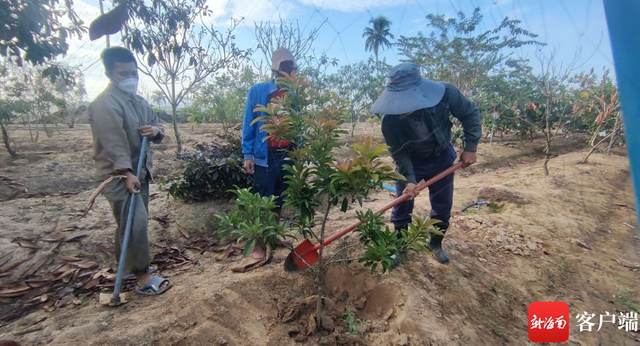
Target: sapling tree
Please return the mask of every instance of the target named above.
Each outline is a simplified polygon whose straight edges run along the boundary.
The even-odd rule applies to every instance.
[[[228,213],[221,212],[216,215],[220,222],[218,234],[223,241],[231,236],[239,241],[246,241],[244,252],[245,257],[252,253],[256,246],[262,247],[265,251],[267,246],[274,247],[279,238],[295,237],[287,231],[287,223],[279,223],[277,216],[273,211],[276,207],[276,196],[261,196],[257,193],[253,193],[247,188],[243,188],[232,191],[235,195],[235,203],[238,208]]]
[[[13,109],[14,105],[5,101],[0,98],[0,129],[2,133],[2,137],[3,143],[9,154],[14,157],[18,155],[16,151],[12,148],[11,143],[11,139],[8,131],[6,125],[11,122],[15,115]]]
[[[271,61],[272,54],[277,48],[282,47],[289,49],[298,63],[304,60],[312,51],[313,44],[319,35],[319,32],[326,20],[321,23],[319,27],[309,29],[305,34],[305,29],[300,28],[298,21],[286,21],[280,18],[278,25],[268,22],[255,23],[255,29],[254,33],[258,43],[257,50],[261,52],[264,59],[258,59],[259,64],[255,67],[266,74],[270,74],[270,64],[263,66],[262,63]]]
[[[526,111],[538,120],[534,122],[543,134],[545,139],[543,167],[544,177],[549,175],[548,164],[552,155],[552,144],[558,133],[570,121],[571,107],[571,103],[567,101],[570,97],[566,83],[574,69],[579,55],[577,53],[573,61],[565,65],[557,63],[555,59],[555,51],[546,56],[539,49],[536,53],[540,66],[541,71],[539,75],[530,75],[529,78],[538,88],[542,102],[538,104],[532,102]]]
[[[286,178],[288,186],[284,194],[286,205],[294,209],[297,218],[291,225],[306,238],[311,237],[320,243],[317,270],[318,293],[316,317],[318,329],[322,327],[322,316],[323,274],[327,263],[324,258],[324,242],[328,227],[328,216],[333,208],[345,213],[354,202],[362,206],[363,199],[385,182],[405,179],[394,171],[393,166],[383,162],[380,157],[388,151],[387,145],[377,143],[370,137],[352,145],[353,153],[351,157],[342,161],[337,160],[332,151],[339,146],[340,136],[349,133],[340,127],[349,116],[346,106],[335,93],[319,93],[302,77],[285,77],[277,81],[289,91],[283,98],[264,106],[260,106],[255,109],[266,114],[253,121],[267,133],[267,138],[279,138],[292,142],[294,147],[289,156],[291,163],[285,167],[289,174]],[[427,252],[426,241],[430,232],[436,232],[432,226],[435,220],[418,220],[399,236],[383,224],[382,217],[369,210],[358,213],[357,217],[363,224],[356,230],[360,235],[360,241],[366,249],[360,261],[374,272],[380,267],[384,273],[392,269],[391,256],[400,251],[413,250]]]
[[[431,32],[428,36],[420,32],[415,36],[406,37],[401,35],[396,44],[401,55],[421,66],[423,75],[428,78],[450,82],[457,86],[465,95],[475,96],[479,79],[491,73],[509,59],[515,49],[525,46],[539,46],[544,44],[536,40],[537,35],[520,27],[521,22],[506,17],[494,28],[484,31],[478,31],[483,19],[480,9],[477,8],[469,15],[459,11],[454,17],[449,17],[442,14],[430,14],[426,16],[427,26]]]
[[[591,136],[589,142],[591,149],[580,162],[585,164],[593,152],[604,142],[609,141],[606,153],[608,154],[613,144],[622,132],[621,109],[618,100],[617,88],[609,76],[609,70],[605,69],[600,79],[594,72],[593,68],[587,73],[582,73],[578,74],[569,81],[575,83],[574,94],[575,100],[573,106],[572,112],[574,116],[582,118],[591,132]],[[598,136],[602,134],[603,139],[598,140]]]
[[[135,25],[131,21],[126,28],[124,38],[125,45],[137,54],[140,71],[150,77],[165,97],[172,109],[173,122],[178,154],[183,149],[178,127],[178,108],[182,102],[210,76],[223,69],[236,66],[246,57],[247,52],[238,48],[234,43],[235,37],[233,32],[239,23],[235,20],[227,31],[221,31],[207,21],[211,13],[204,0],[198,0],[191,2],[184,0],[169,0],[162,2],[152,2],[153,17],[149,18],[143,16],[144,26]]]
[[[240,122],[244,113],[244,108],[248,89],[259,80],[260,76],[249,66],[246,66],[241,69],[234,70],[230,69],[212,79],[211,81],[200,88],[194,94],[193,101],[188,111],[190,115],[189,121],[198,123],[215,121],[221,123],[225,135],[227,134],[230,127]]]
[[[367,114],[370,107],[384,88],[385,80],[386,77],[378,72],[380,69],[389,71],[390,67],[385,61],[379,62],[375,62],[371,57],[368,60],[352,64],[348,64],[343,66],[334,73],[326,77],[327,84],[325,88],[339,93],[340,97],[349,101],[349,111],[351,115],[351,136],[353,137],[357,125],[360,124],[360,115]]]
[[[50,125],[66,121],[60,116],[64,114],[73,114],[81,99],[85,93],[83,80],[80,72],[69,67],[64,67],[64,78],[51,78],[51,67],[25,65],[21,66],[11,63],[7,63],[0,69],[0,98],[9,109],[14,118],[20,116],[27,123],[32,141],[36,142],[39,137],[39,128],[41,124],[48,138],[53,135],[53,130]],[[35,135],[31,126],[35,124]],[[4,120],[8,120],[7,115]]]

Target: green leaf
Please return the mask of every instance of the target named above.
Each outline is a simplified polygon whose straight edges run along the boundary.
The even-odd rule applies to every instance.
[[[155,55],[153,53],[149,53],[147,59],[147,64],[149,67],[153,67],[157,61]]]
[[[251,239],[246,242],[243,253],[244,257],[246,257],[250,255],[253,251],[255,246],[256,246],[256,239]]]

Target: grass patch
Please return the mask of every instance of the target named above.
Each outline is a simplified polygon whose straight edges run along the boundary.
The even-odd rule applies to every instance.
[[[478,209],[477,209],[473,207],[468,209],[463,212],[464,215],[474,215],[478,214]]]
[[[501,211],[501,207],[498,205],[494,203],[490,203],[486,205],[492,213],[499,213]]]
[[[636,313],[640,312],[640,306],[634,301],[630,298],[636,296],[635,292],[632,290],[627,288],[623,288],[618,291],[615,296],[616,305],[619,305],[627,309]]]
[[[360,320],[361,319],[356,319],[356,317],[355,313],[346,309],[345,310],[344,315],[345,321],[347,325],[349,333],[356,335],[361,335],[360,330],[362,326],[366,324],[366,321]]]

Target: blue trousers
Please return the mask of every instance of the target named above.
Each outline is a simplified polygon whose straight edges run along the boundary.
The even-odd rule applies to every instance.
[[[444,230],[448,229],[453,200],[453,186],[454,174],[452,173],[429,187],[429,197],[431,205],[430,217],[442,221],[434,226]],[[452,146],[449,147],[437,155],[425,158],[412,157],[412,161],[416,178],[419,183],[421,179],[427,180],[453,165],[457,155]],[[408,200],[393,208],[391,217],[391,221],[397,229],[404,227],[412,222],[412,214],[414,206],[414,200]],[[403,180],[396,182],[396,189],[397,197],[401,196],[406,184]]]
[[[282,193],[286,190],[286,181],[284,177],[289,174],[283,167],[286,164],[291,164],[287,153],[283,152],[278,152],[268,148],[268,166],[264,167],[256,165],[254,177],[255,179],[255,189],[262,197],[277,196],[276,203],[278,207],[282,207],[283,203]]]

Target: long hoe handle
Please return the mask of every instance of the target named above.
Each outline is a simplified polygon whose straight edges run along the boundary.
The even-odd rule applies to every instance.
[[[121,301],[120,297],[124,267],[129,240],[132,226],[136,200],[136,194],[131,193],[125,229],[121,247],[121,252],[119,260],[115,285],[113,295],[110,302],[111,306],[119,305]],[[139,160],[138,161],[136,173],[138,180],[142,179],[142,169],[145,161],[149,138],[145,136],[142,141]]]
[[[459,162],[454,165],[443,171],[437,175],[426,181],[425,181],[417,186],[417,190],[420,191],[431,185],[452,173],[456,170],[462,167],[462,162]],[[325,239],[324,246],[325,246],[338,239],[360,226],[363,221],[359,221],[347,227]],[[381,214],[405,201],[409,198],[410,195],[404,194],[384,206],[375,212],[376,216]],[[314,250],[320,249],[320,243],[314,245]]]

